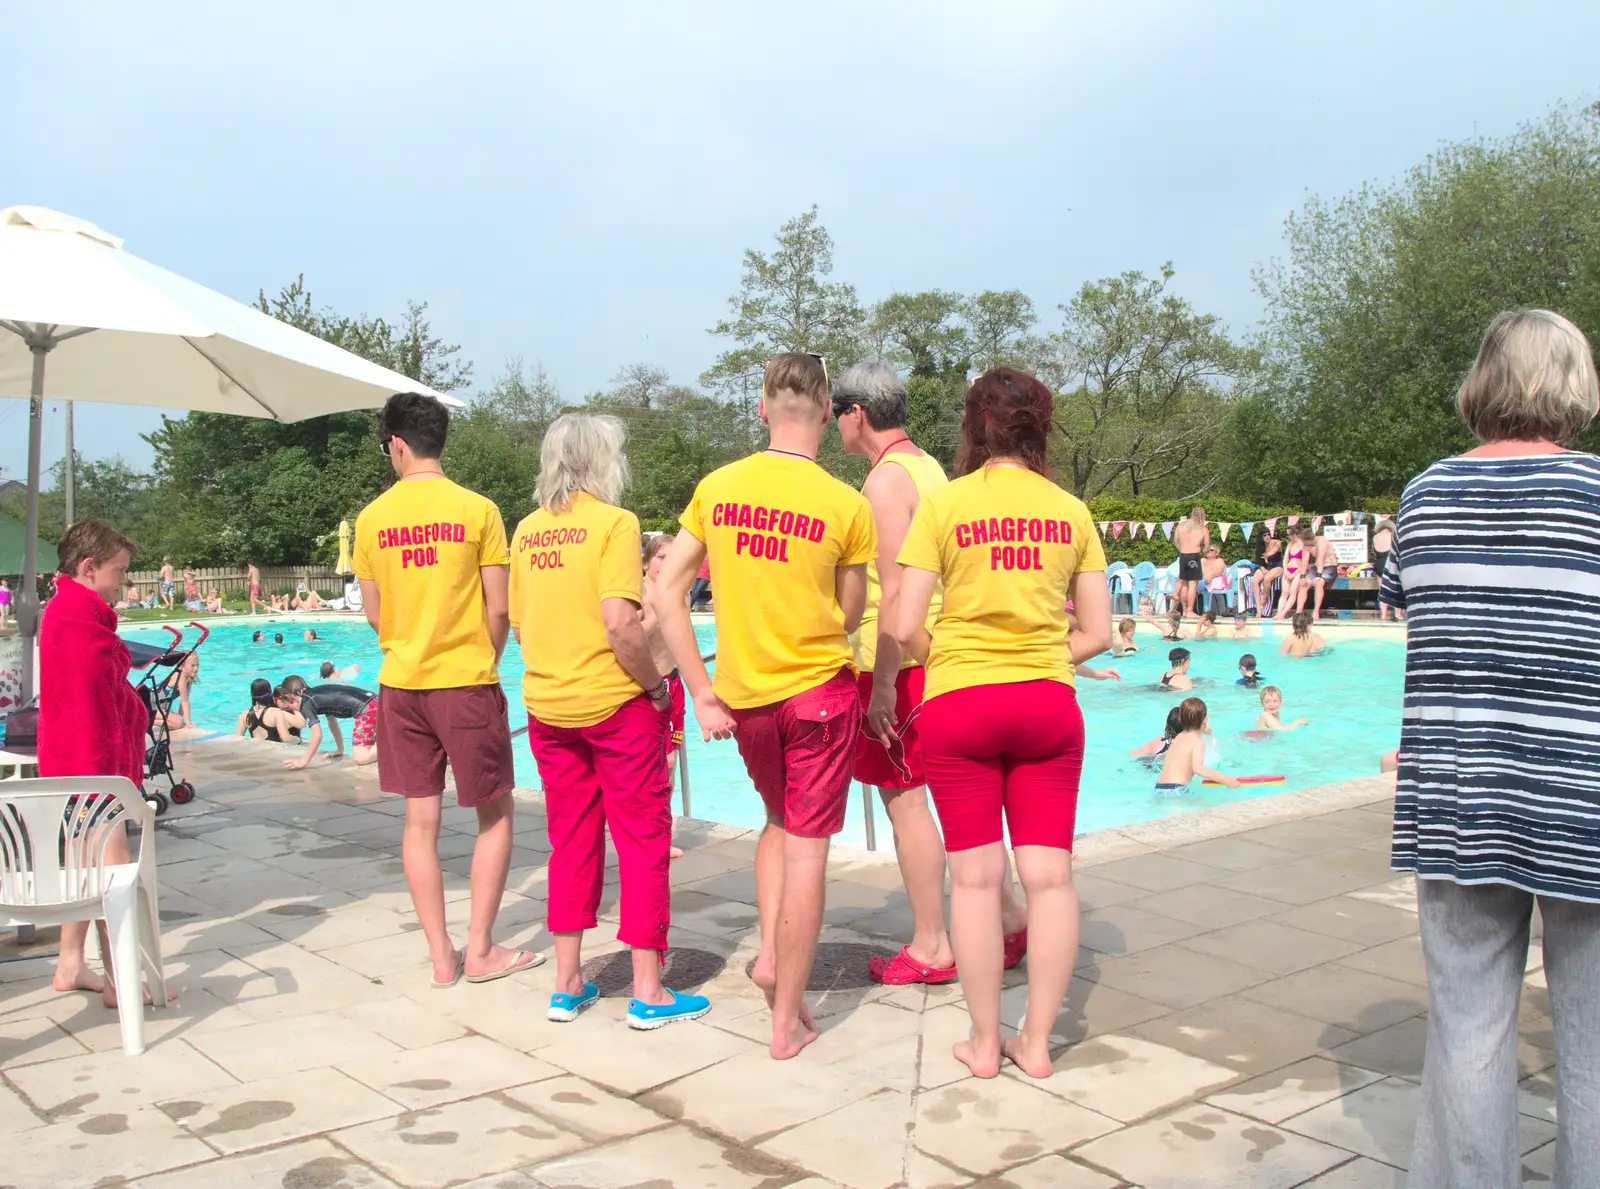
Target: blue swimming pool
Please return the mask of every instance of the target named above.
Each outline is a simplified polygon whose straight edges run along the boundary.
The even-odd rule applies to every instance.
[[[1168,709],[1183,697],[1156,688],[1169,649],[1147,629],[1140,634],[1141,652],[1115,660],[1104,656],[1094,664],[1119,670],[1122,681],[1080,681],[1079,694],[1087,722],[1087,747],[1079,817],[1080,832],[1134,823],[1251,797],[1295,790],[1377,772],[1379,755],[1397,745],[1405,646],[1400,639],[1345,639],[1319,657],[1297,660],[1275,656],[1281,637],[1269,626],[1267,639],[1186,641],[1193,654],[1194,694],[1207,701],[1222,770],[1234,774],[1283,773],[1285,784],[1232,790],[1195,788],[1185,798],[1156,798],[1153,771],[1146,762],[1129,759],[1128,751],[1160,733]],[[291,618],[216,623],[201,653],[201,679],[193,694],[193,711],[201,726],[229,733],[248,702],[248,683],[258,676],[275,682],[294,672],[316,685],[320,662],[362,666],[355,683],[373,686],[381,658],[372,632],[363,621],[304,623]],[[694,816],[744,826],[758,826],[763,819],[760,801],[749,784],[733,742],[703,744],[692,721],[688,732]],[[1260,708],[1258,692],[1236,686],[1238,657],[1247,651],[1257,655],[1264,679],[1285,691],[1284,721],[1307,717],[1310,726],[1266,739],[1249,736]],[[513,645],[501,669],[515,727],[524,721],[520,700],[521,659]],[[517,740],[516,767],[519,784],[538,788],[537,772],[525,740]],[[865,844],[859,793],[853,797],[842,843]],[[157,629],[125,630],[128,639],[163,644],[168,637]],[[715,649],[715,630],[708,624],[696,626],[705,653]],[[267,642],[253,644],[249,638],[256,627],[268,631]],[[301,636],[312,625],[323,640],[307,643]],[[286,637],[283,645],[270,642],[278,630]]]

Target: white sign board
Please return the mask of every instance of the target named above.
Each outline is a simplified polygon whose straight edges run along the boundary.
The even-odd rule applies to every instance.
[[[1336,563],[1343,565],[1363,564],[1369,560],[1368,545],[1368,526],[1364,524],[1356,525],[1331,525],[1325,524],[1322,533],[1323,538],[1332,544]]]

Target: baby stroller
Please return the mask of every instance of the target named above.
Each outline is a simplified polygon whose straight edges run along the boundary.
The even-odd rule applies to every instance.
[[[180,648],[184,633],[170,626],[162,627],[174,637],[166,649],[131,642],[127,645],[132,656],[132,672],[144,671],[135,688],[149,711],[148,741],[144,764],[147,781],[143,796],[157,816],[164,815],[170,803],[182,805],[190,802],[197,796],[192,782],[174,780],[168,716],[179,696],[177,672],[210,634],[203,624],[190,622],[200,633],[199,639],[189,648]],[[164,794],[148,783],[163,777],[169,785],[169,794]]]

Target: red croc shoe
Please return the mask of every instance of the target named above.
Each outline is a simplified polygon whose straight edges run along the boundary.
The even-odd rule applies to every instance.
[[[940,985],[956,981],[958,976],[955,966],[944,968],[934,968],[921,964],[912,957],[908,946],[903,946],[899,952],[891,958],[877,955],[870,958],[868,964],[869,976],[877,983],[888,985],[908,985],[917,984]]]
[[[1027,952],[1027,932],[1025,927],[1024,930],[1004,936],[1004,969],[1010,970],[1020,964]]]

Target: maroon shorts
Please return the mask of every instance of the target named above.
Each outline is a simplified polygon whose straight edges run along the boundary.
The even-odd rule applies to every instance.
[[[381,686],[377,722],[379,784],[383,791],[409,797],[431,797],[442,795],[447,762],[454,776],[458,803],[465,808],[485,804],[510,790],[514,782],[506,697],[498,684],[418,690]]]
[[[780,822],[786,831],[799,837],[826,838],[842,830],[850,785],[861,706],[850,669],[844,668],[831,680],[785,700],[760,707],[733,710],[736,742],[751,780],[762,797],[770,819]]]
[[[920,715],[929,786],[948,851],[955,852],[1003,841],[1002,817],[1014,846],[1032,845],[1072,850],[1084,747],[1084,722],[1072,687],[1049,679],[968,687],[935,696],[925,703]]]
[[[858,692],[862,713],[861,737],[858,741],[854,765],[854,780],[883,789],[906,789],[920,787],[927,782],[916,725],[906,721],[922,702],[926,671],[920,666],[901,669],[897,675],[895,717],[899,740],[887,750],[873,732],[865,717],[873,687],[873,673],[863,671],[858,678]]]

